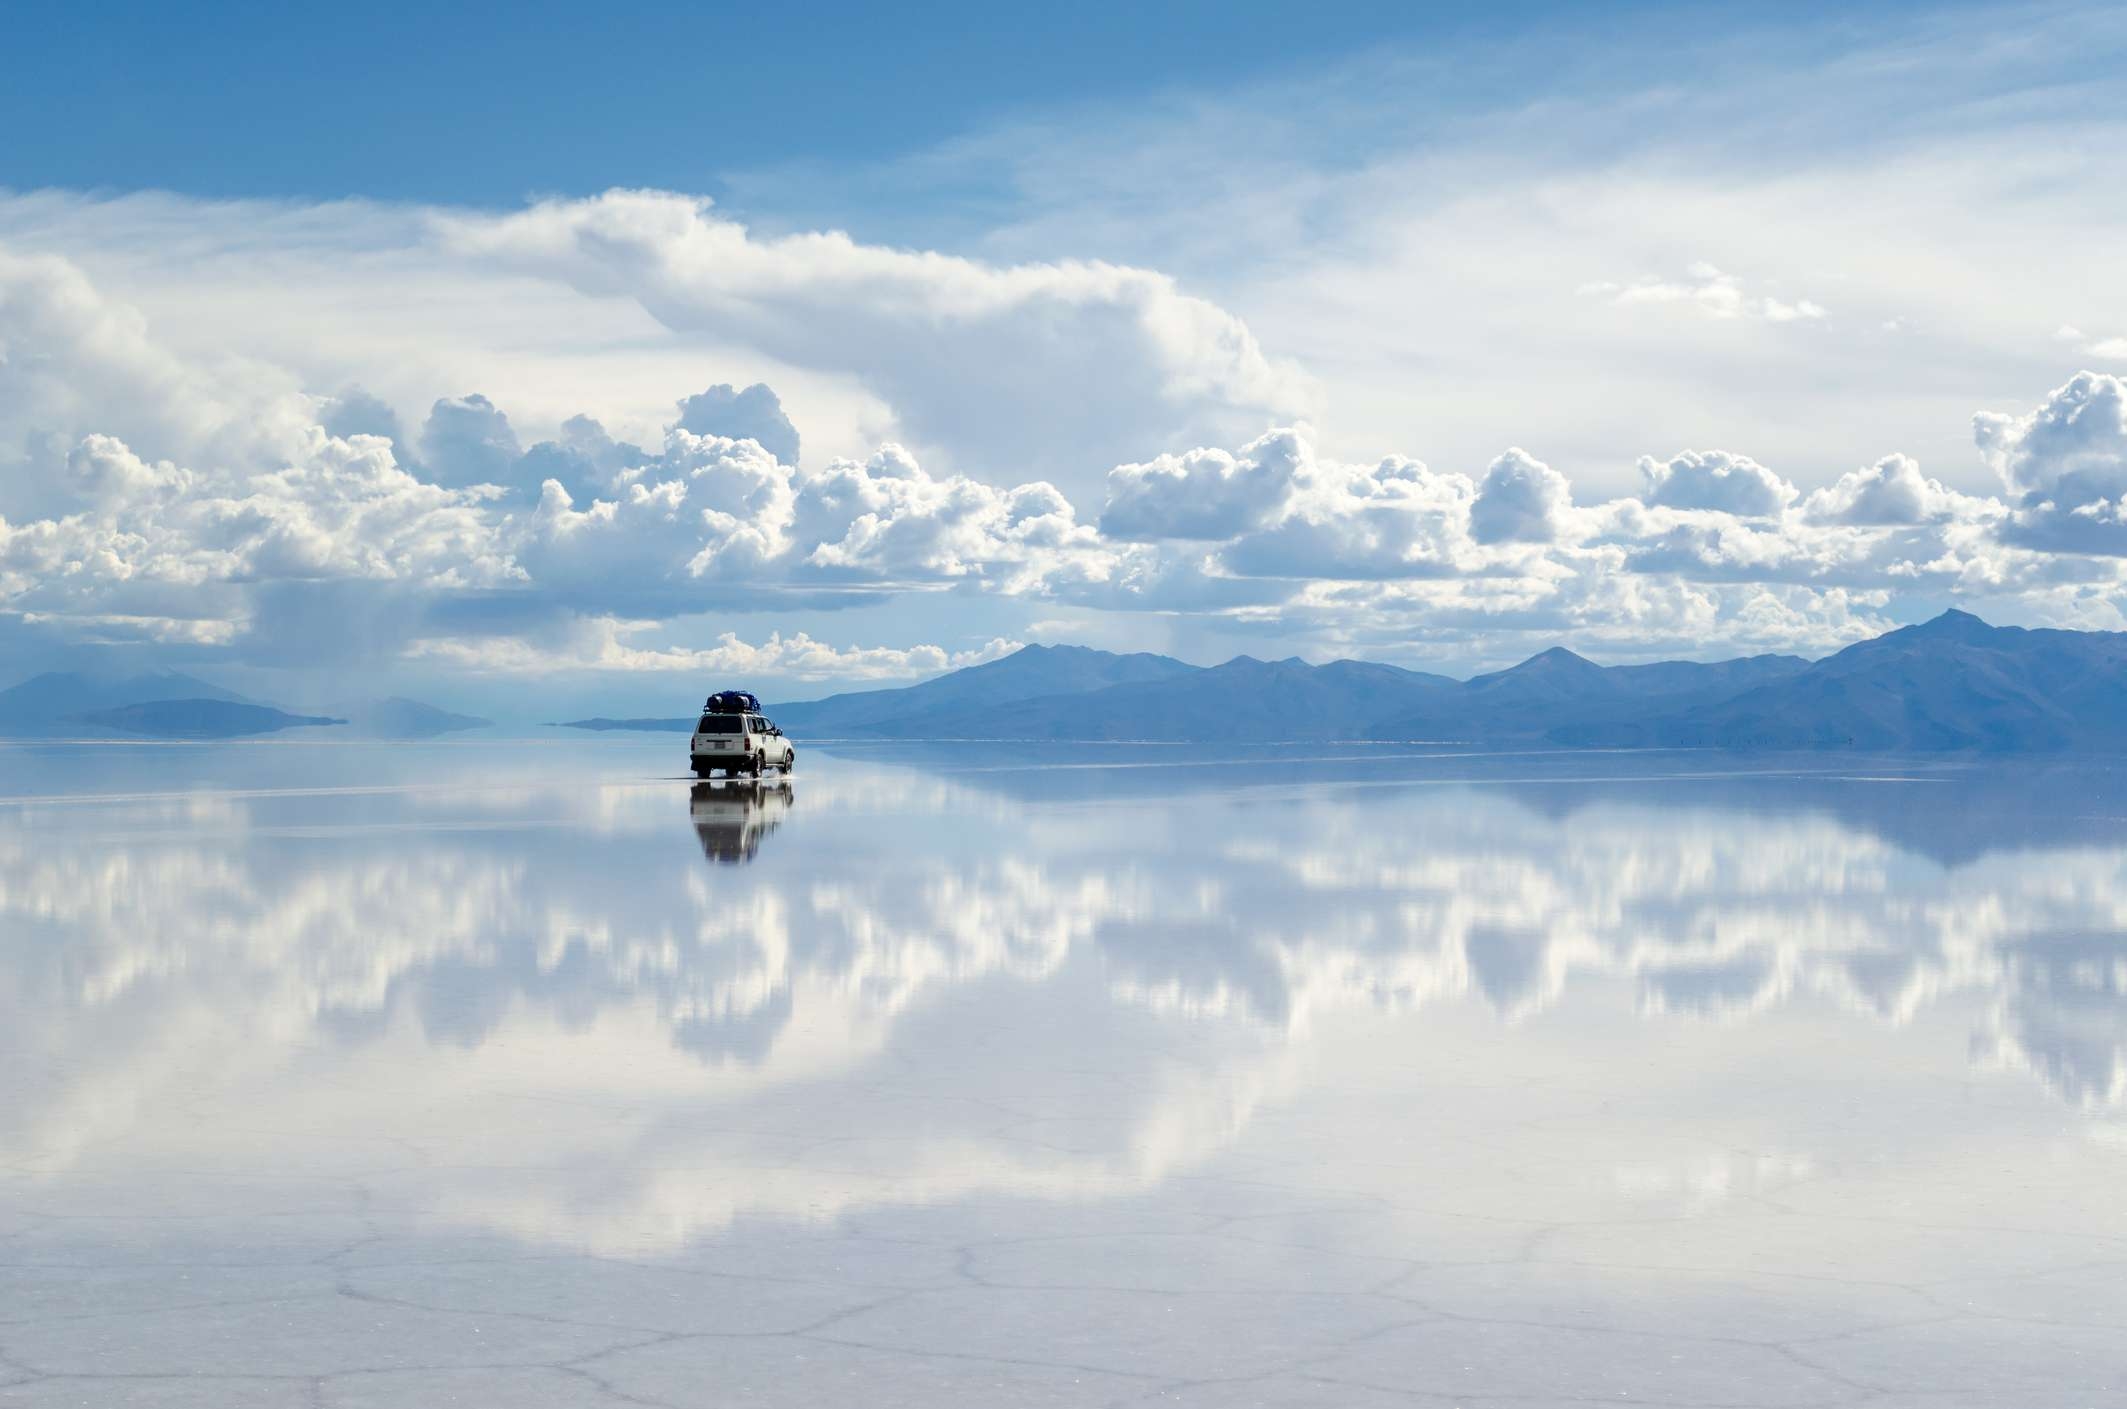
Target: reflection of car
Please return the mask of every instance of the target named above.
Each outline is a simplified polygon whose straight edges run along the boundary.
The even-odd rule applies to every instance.
[[[705,859],[720,863],[743,863],[754,859],[762,837],[779,826],[792,803],[792,787],[786,779],[773,784],[743,780],[726,783],[697,782],[692,788],[690,813]]]
[[[794,748],[780,730],[754,709],[731,711],[715,707],[727,696],[715,696],[701,716],[691,740],[691,764],[698,778],[718,774],[758,776],[768,768],[779,768],[787,775],[794,765]]]

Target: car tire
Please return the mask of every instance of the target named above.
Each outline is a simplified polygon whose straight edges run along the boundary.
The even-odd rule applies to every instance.
[[[794,770],[795,756],[795,750],[793,749],[787,753],[782,766],[782,770],[787,777]]]

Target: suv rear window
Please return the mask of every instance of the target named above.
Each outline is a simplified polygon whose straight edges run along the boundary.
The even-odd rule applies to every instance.
[[[703,714],[698,727],[698,732],[705,734],[740,734],[745,732],[746,717],[740,714]]]

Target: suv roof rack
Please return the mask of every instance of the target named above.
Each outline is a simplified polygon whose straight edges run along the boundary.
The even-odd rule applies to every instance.
[[[732,690],[718,692],[709,696],[704,705],[705,712],[727,714],[761,713],[762,708],[759,699],[750,692]]]

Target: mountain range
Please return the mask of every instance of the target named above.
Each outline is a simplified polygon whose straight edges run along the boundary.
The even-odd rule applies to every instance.
[[[1681,661],[1605,667],[1557,647],[1510,668],[1464,680],[1361,661],[1234,660],[1206,668],[1155,655],[1116,655],[1080,647],[1027,646],[1013,655],[903,689],[865,691],[770,707],[773,718],[792,734],[875,739],[1116,740],[1227,742],[1425,741],[1548,746],[2012,751],[2127,748],[2127,634],[1994,627],[1967,613],[1952,611],[1813,661],[1796,656],[1762,655],[1712,663]],[[687,730],[688,718],[576,721],[576,727]]]
[[[1563,724],[1550,732],[1559,742],[1579,744],[1790,748],[1857,747],[1866,749],[2016,751],[2083,749],[2110,751],[2127,747],[2127,634],[1994,627],[1969,614],[1955,611],[1850,647],[1799,673],[1732,696],[1643,719]]]
[[[131,737],[197,739],[248,737],[296,727],[336,726],[362,738],[413,739],[484,726],[490,722],[399,697],[353,703],[326,711],[293,712],[250,699],[177,671],[110,676],[56,671],[37,676],[0,692],[0,737]]]
[[[1462,680],[1364,661],[1234,660],[1204,668],[1152,653],[1122,655],[1076,646],[1027,646],[1008,656],[907,687],[853,692],[769,708],[780,726],[799,737],[918,740],[1126,740],[1229,743],[1415,741],[1558,747],[1659,747],[1913,751],[2127,751],[2127,634],[1996,627],[1964,612],[1951,611],[1812,661],[1788,654],[1605,667],[1557,647],[1511,668]],[[222,738],[313,726],[370,738],[427,738],[488,723],[399,696],[301,712],[282,709],[181,673],[120,676],[47,673],[0,692],[0,736]],[[687,731],[695,715],[668,718],[576,720],[575,728]]]

